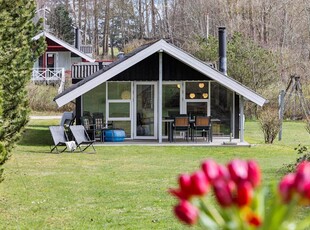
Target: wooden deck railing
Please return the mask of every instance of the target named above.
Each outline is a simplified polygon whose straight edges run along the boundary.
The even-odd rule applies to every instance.
[[[31,81],[35,83],[54,84],[59,84],[60,86],[58,92],[59,93],[60,93],[64,90],[65,78],[65,72],[64,68],[33,68],[32,78]]]

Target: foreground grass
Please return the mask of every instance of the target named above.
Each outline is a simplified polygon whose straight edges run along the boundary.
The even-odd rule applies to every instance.
[[[263,137],[256,122],[246,122],[246,140],[256,145],[249,148],[243,147],[222,147],[218,148],[202,147],[143,147],[139,146],[103,147],[96,147],[98,153],[89,155],[81,153],[48,154],[50,139],[48,125],[58,124],[58,121],[42,121],[38,120],[30,123],[23,139],[14,151],[12,156],[5,166],[5,181],[0,184],[0,229],[181,229],[185,227],[176,221],[172,214],[171,209],[175,202],[174,198],[167,194],[167,189],[176,185],[176,176],[182,172],[191,172],[197,169],[202,160],[208,158],[213,158],[222,163],[226,162],[236,157],[244,159],[254,158],[259,162],[263,171],[264,181],[270,182],[279,180],[282,175],[278,170],[286,163],[295,162],[296,154],[293,148],[300,144],[309,143],[309,136],[304,129],[302,123],[285,123],[282,142],[277,141],[272,145],[263,144]],[[299,215],[303,216],[310,212],[304,209]]]

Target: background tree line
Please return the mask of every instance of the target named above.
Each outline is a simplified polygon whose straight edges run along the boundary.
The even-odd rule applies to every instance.
[[[300,74],[305,86],[307,82],[310,56],[310,3],[306,0],[213,0],[193,0],[189,1],[181,0],[37,0],[38,8],[47,7],[52,9],[60,5],[66,9],[74,25],[82,30],[82,43],[93,45],[94,55],[98,58],[111,58],[108,54],[109,47],[116,47],[124,51],[129,50],[140,44],[145,40],[151,40],[161,38],[166,38],[182,48],[206,61],[217,62],[217,35],[219,26],[226,26],[228,34],[228,74],[266,96],[272,97],[276,102],[278,91],[273,87],[284,88],[291,74]]]

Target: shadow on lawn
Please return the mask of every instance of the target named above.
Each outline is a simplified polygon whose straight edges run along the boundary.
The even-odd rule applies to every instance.
[[[17,144],[21,145],[28,146],[45,146],[53,144],[52,137],[49,130],[49,126],[47,125],[28,125],[25,130],[26,131],[22,134],[22,138],[21,141]]]

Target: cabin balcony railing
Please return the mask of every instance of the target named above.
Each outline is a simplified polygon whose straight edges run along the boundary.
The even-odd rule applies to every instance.
[[[60,92],[59,93],[63,91],[65,82],[65,72],[64,68],[33,68],[32,77],[31,81],[34,83],[51,84],[55,84],[60,85],[58,92]]]

